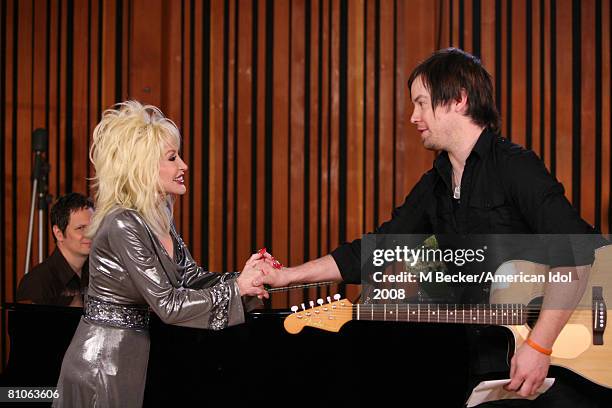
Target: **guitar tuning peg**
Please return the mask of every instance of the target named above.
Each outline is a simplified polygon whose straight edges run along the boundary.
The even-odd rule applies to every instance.
[[[340,294],[335,294],[333,297],[334,300],[336,301],[340,300],[341,297]]]
[[[309,304],[312,309],[314,306],[314,302],[312,300],[308,302],[310,303]]]
[[[302,310],[305,310],[305,305],[303,302],[301,305]]]
[[[295,305],[291,307],[291,311],[294,313],[296,313],[298,310],[298,306],[295,306]]]
[[[323,305],[324,302],[322,298],[320,298],[317,300],[317,304],[321,305],[319,306]]]
[[[331,298],[332,297],[328,296],[326,298],[329,304],[330,302],[331,304]]]

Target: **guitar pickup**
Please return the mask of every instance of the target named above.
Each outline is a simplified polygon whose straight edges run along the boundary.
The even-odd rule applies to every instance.
[[[592,300],[593,334],[593,345],[603,345],[603,335],[605,331],[607,320],[607,309],[603,295],[603,288],[600,286],[594,286],[592,289]]]

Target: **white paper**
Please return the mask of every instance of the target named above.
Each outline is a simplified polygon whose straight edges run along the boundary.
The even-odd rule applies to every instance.
[[[554,383],[555,378],[546,378],[543,383],[535,393],[528,397],[523,397],[512,391],[508,391],[503,388],[506,384],[510,383],[511,379],[505,379],[480,382],[474,389],[471,394],[466,403],[468,408],[490,401],[510,399],[527,399],[532,400],[548,390]]]

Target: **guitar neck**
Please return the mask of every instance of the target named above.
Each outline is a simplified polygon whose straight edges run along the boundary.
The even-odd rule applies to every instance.
[[[409,322],[418,323],[447,323],[501,325],[521,325],[528,321],[528,309],[523,304],[474,304],[470,305],[460,304],[354,304],[352,308],[352,320]]]

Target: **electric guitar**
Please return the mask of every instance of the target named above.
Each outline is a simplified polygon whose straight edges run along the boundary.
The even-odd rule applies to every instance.
[[[518,291],[511,287],[501,288],[491,287],[491,304],[364,304],[354,304],[336,294],[333,301],[327,296],[327,304],[320,298],[316,307],[311,300],[309,308],[302,304],[302,310],[294,306],[290,315],[284,321],[284,327],[289,333],[296,334],[306,326],[338,333],[344,324],[352,320],[385,321],[415,323],[440,323],[498,325],[507,328],[512,334],[507,357],[509,362],[516,349],[524,343],[539,314],[539,306],[530,301],[541,295],[536,284],[530,292],[523,284]],[[566,368],[601,386],[612,388],[612,334],[607,328],[607,305],[612,287],[612,246],[597,249],[595,262],[592,267],[588,284],[580,303],[591,307],[576,308],[552,347],[551,364]],[[513,267],[519,270],[548,270],[546,266],[523,261],[511,261],[498,269]],[[505,299],[516,299],[522,296],[531,298],[519,303],[506,303]]]

